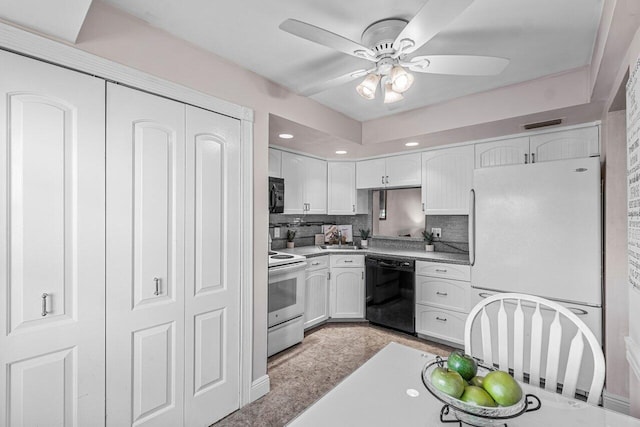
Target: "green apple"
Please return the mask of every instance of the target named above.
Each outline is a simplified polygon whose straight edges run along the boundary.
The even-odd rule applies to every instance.
[[[447,365],[449,369],[457,372],[467,381],[471,380],[475,376],[477,372],[477,365],[474,359],[470,356],[459,350],[454,350],[449,356],[447,360]]]
[[[492,407],[496,407],[497,405],[493,398],[482,388],[474,385],[470,385],[465,387],[464,391],[460,399],[465,402],[477,406]]]
[[[506,372],[497,370],[491,372],[486,375],[483,381],[483,387],[492,398],[501,406],[510,406],[520,401],[522,397],[522,390],[519,384]]]
[[[435,388],[453,397],[458,398],[461,396],[464,391],[465,385],[465,381],[457,372],[448,370],[447,368],[441,367],[436,367],[431,375],[431,381]]]
[[[476,386],[478,387],[482,387],[484,378],[483,376],[475,376],[469,380],[470,385]]]

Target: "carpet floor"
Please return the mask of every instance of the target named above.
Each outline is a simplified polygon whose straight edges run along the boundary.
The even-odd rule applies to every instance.
[[[271,389],[267,395],[231,414],[212,426],[219,427],[242,426],[261,427],[279,427],[285,425],[335,386],[364,363],[376,353],[392,341],[421,350],[444,356],[448,355],[452,348],[365,323],[330,323],[315,329],[306,334],[303,342],[269,358],[267,366]]]

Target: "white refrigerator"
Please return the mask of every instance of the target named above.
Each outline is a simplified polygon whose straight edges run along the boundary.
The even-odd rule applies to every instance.
[[[563,303],[587,323],[602,343],[602,275],[601,186],[599,157],[478,169],[474,173],[469,220],[471,276],[473,303],[495,292],[519,292],[533,294]]]

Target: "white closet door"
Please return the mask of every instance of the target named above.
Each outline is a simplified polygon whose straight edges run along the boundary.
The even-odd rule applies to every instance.
[[[178,426],[183,424],[184,340],[184,134],[185,109],[184,104],[109,83],[107,89],[107,333],[107,424],[111,426]]]
[[[185,367],[185,426],[208,426],[239,408],[240,256],[240,176],[240,121],[204,110],[187,106],[186,153],[186,234],[185,239],[186,281],[185,301],[186,309]]]
[[[104,415],[104,81],[0,50],[0,197],[0,353],[0,424],[10,426],[90,426],[103,424]]]

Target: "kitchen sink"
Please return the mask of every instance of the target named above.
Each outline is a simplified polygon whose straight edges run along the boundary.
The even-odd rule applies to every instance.
[[[320,245],[319,247],[322,249],[332,249],[351,250],[357,250],[361,249],[357,246],[343,245],[337,245],[333,244],[335,245]]]

